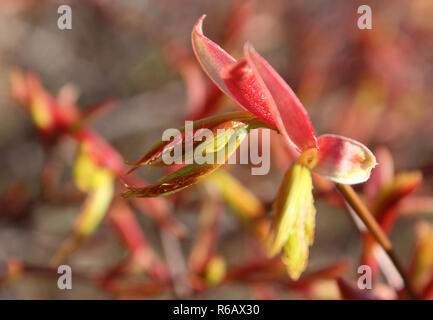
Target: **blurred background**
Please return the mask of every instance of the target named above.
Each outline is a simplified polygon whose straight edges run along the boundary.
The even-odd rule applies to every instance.
[[[205,12],[204,33],[234,56],[241,57],[243,42],[250,41],[297,93],[309,113],[317,133],[336,133],[361,141],[377,154],[380,171],[371,184],[356,188],[372,208],[381,207],[387,231],[403,264],[414,274],[419,259],[423,260],[422,281],[412,275],[421,290],[427,291],[433,268],[433,229],[430,225],[433,209],[433,105],[433,2],[429,0],[397,1],[315,1],[109,0],[68,1],[30,0],[1,0],[0,8],[0,151],[0,299],[197,298],[283,299],[342,298],[334,278],[341,278],[350,283],[357,280],[356,271],[367,247],[365,238],[359,234],[332,185],[318,178],[315,182],[317,217],[316,235],[305,280],[294,284],[276,262],[260,257],[256,236],[244,223],[250,216],[270,218],[273,202],[283,175],[290,163],[276,135],[272,135],[271,172],[264,176],[251,176],[248,165],[229,166],[229,177],[218,190],[210,183],[204,182],[160,201],[125,204],[119,195],[123,190],[117,179],[113,200],[103,220],[65,260],[72,268],[73,290],[59,290],[57,268],[49,261],[72,232],[87,194],[76,187],[72,178],[77,145],[65,137],[47,144],[13,87],[10,75],[19,70],[30,71],[39,78],[43,89],[55,98],[68,97],[82,114],[93,114],[86,125],[103,138],[127,161],[137,160],[161,135],[164,129],[182,126],[185,119],[195,119],[237,109],[232,102],[221,95],[205,77],[194,58],[190,42],[192,28],[198,18]],[[357,28],[358,6],[368,4],[372,10],[372,30],[361,30]],[[59,30],[57,9],[62,3],[72,7],[72,30]],[[387,298],[395,297],[381,271],[376,278],[375,294]],[[165,171],[161,169],[141,168],[138,173],[139,178],[154,183]],[[244,208],[228,194],[241,187],[242,199],[252,205]],[[384,210],[380,205],[387,196],[392,200]],[[136,242],[142,251],[135,255]]]

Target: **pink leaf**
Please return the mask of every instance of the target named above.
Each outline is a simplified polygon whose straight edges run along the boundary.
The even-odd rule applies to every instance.
[[[310,148],[317,148],[317,143],[316,138],[312,124],[306,111],[301,103],[293,91],[289,86],[281,77],[254,49],[251,45],[246,44],[244,48],[244,55],[257,81],[262,87],[262,92],[271,96],[269,107],[274,119],[278,119],[277,123],[277,127],[281,134],[288,140],[289,144],[295,146],[300,152]]]
[[[279,115],[275,116],[273,113],[272,115],[270,106],[275,103],[269,93],[266,92],[267,89],[257,81],[257,77],[252,73],[245,59],[239,61],[224,67],[221,71],[221,76],[226,86],[238,103],[246,109],[268,124],[275,128],[279,127],[274,119],[279,119]]]
[[[376,159],[372,152],[364,145],[354,140],[340,136],[334,135],[321,135],[318,139],[319,150],[317,154],[317,162],[314,168],[315,172],[328,179],[338,183],[351,184],[361,183],[365,181],[369,178],[372,169],[376,164]]]
[[[220,70],[224,67],[237,61],[219,46],[204,35],[202,29],[203,21],[207,15],[203,15],[197,22],[193,29],[192,36],[192,44],[194,52],[199,62],[212,81],[226,94],[230,97],[232,97],[220,76]]]
[[[215,43],[203,35],[202,24],[205,16],[202,16],[195,25],[192,35],[193,48],[197,58],[205,71],[219,88],[241,106],[255,115],[268,124],[278,129],[290,146],[294,146],[297,150],[301,151],[317,146],[315,134],[307,113],[299,100],[290,88],[271,66],[248,45],[245,46],[245,59],[237,61]]]
[[[203,35],[202,24],[205,16],[202,16],[195,25],[192,35],[192,45],[196,56],[202,67],[215,84],[228,96],[245,109],[249,111],[271,126],[276,128],[276,124],[269,109],[269,101],[265,101],[262,90],[251,71],[245,68],[247,65],[245,59],[238,62],[218,45]]]

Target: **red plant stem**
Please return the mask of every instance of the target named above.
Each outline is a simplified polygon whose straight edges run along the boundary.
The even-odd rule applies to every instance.
[[[343,184],[337,184],[337,188],[341,193],[347,202],[362,221],[370,233],[387,254],[402,278],[404,283],[406,292],[411,299],[419,299],[402,265],[396,255],[392,247],[392,244],[385,232],[381,228],[372,214],[353,189],[351,186]]]

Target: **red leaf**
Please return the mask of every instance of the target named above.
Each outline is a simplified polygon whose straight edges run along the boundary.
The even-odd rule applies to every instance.
[[[197,59],[212,81],[227,95],[240,105],[240,106],[254,114],[262,120],[273,127],[276,127],[275,121],[269,109],[269,101],[265,101],[262,90],[256,80],[254,75],[246,68],[245,59],[238,62],[218,45],[203,35],[202,24],[205,16],[202,16],[198,21],[195,26],[192,33],[192,44]]]
[[[273,127],[277,128],[286,139],[288,143],[300,151],[317,146],[315,133],[306,111],[292,90],[278,74],[263,58],[258,55],[250,45],[245,46],[244,53],[246,58],[238,62],[220,47],[202,34],[202,25],[205,15],[198,20],[192,34],[192,41],[195,54],[203,68],[220,89],[240,105]]]
[[[277,128],[278,126],[274,119],[279,119],[271,113],[270,105],[274,103],[271,96],[265,93],[266,88],[265,88],[257,81],[257,77],[253,74],[245,59],[243,59],[221,69],[221,77],[229,91],[238,103],[246,109],[273,127]]]
[[[288,143],[296,147],[300,152],[310,148],[317,148],[317,143],[316,138],[312,124],[306,111],[296,95],[286,82],[280,76],[254,49],[251,45],[246,44],[244,48],[244,54],[252,71],[261,87],[263,94],[270,96],[267,100],[273,100],[269,104],[269,108],[275,120],[280,133],[286,138]]]
[[[204,36],[202,29],[203,21],[207,15],[203,15],[194,26],[192,34],[192,44],[194,52],[198,60],[202,67],[208,75],[210,79],[212,79],[219,88],[230,97],[232,97],[230,91],[226,87],[220,76],[220,72],[223,67],[236,62],[236,60],[214,42]]]

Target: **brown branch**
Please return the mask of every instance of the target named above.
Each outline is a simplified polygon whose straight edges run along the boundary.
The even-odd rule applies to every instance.
[[[419,299],[419,298],[412,285],[403,267],[392,248],[392,244],[388,237],[381,228],[370,211],[358,196],[351,186],[341,184],[337,184],[337,188],[341,193],[353,210],[362,221],[370,233],[387,254],[402,278],[404,283],[406,292],[411,299]]]

